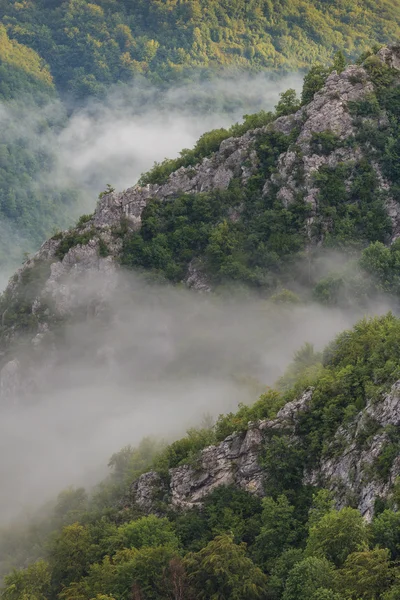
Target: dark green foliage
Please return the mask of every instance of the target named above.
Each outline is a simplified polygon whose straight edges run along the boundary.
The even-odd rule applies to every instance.
[[[262,503],[263,507],[261,518],[261,526],[252,551],[257,562],[265,567],[269,569],[273,566],[274,562],[282,553],[296,544],[299,540],[299,530],[301,525],[296,517],[294,505],[291,505],[285,496],[281,494],[275,501],[271,498],[265,498]]]
[[[243,123],[238,123],[232,126],[228,129],[217,129],[203,134],[191,150],[186,149],[180,152],[180,157],[176,159],[166,159],[161,163],[155,163],[154,167],[148,172],[142,175],[139,181],[140,185],[153,184],[161,184],[165,183],[170,174],[182,167],[189,167],[194,166],[200,162],[204,158],[209,156],[218,150],[222,141],[231,137],[238,137],[244,135],[248,130],[264,127],[274,119],[274,114],[269,112],[262,111],[252,115],[244,115],[243,119]]]
[[[102,257],[107,257],[110,253],[110,251],[105,241],[100,237],[98,241],[99,247],[99,256]]]
[[[302,485],[304,462],[305,457],[303,448],[297,444],[287,435],[273,435],[267,438],[264,452],[261,457],[261,463],[265,469],[266,473],[265,489],[272,495],[299,490]]]
[[[373,520],[372,527],[373,544],[375,544],[382,548],[387,548],[390,552],[393,560],[397,560],[400,555],[400,513],[386,509]]]
[[[188,555],[185,561],[189,579],[196,597],[200,600],[208,600],[212,597],[216,600],[223,600],[227,598],[234,600],[251,599],[255,600],[263,597],[266,589],[267,578],[261,570],[246,555],[246,544],[235,545],[231,536],[223,535],[217,537],[204,548],[197,553]]]
[[[223,486],[218,488],[208,496],[204,504],[203,515],[207,524],[207,528],[213,536],[225,532],[229,532],[233,534],[235,542],[245,541],[248,545],[254,543],[255,536],[259,531],[261,521],[262,503],[260,499],[254,496],[249,493],[231,486]]]
[[[301,106],[300,102],[294,89],[290,89],[285,92],[281,93],[279,101],[276,107],[276,117],[286,116],[296,112]]]
[[[215,438],[214,433],[212,429],[193,429],[188,430],[186,437],[179,440],[166,447],[156,458],[154,465],[156,469],[162,472],[167,472],[169,468],[173,468],[185,463],[196,460],[200,450],[214,442]]]
[[[241,280],[249,285],[268,288],[273,286],[278,275],[286,270],[286,264],[291,262],[304,243],[304,223],[309,209],[300,197],[287,207],[276,199],[274,189],[266,198],[262,196],[262,185],[274,170],[279,155],[287,149],[295,136],[295,131],[289,136],[272,130],[257,134],[255,144],[259,165],[257,173],[251,178],[247,187],[243,189],[236,180],[232,180],[228,190],[191,195],[182,195],[170,202],[150,202],[142,214],[142,226],[140,232],[124,237],[122,265],[152,269],[173,281],[179,281],[184,277],[189,263],[193,258],[200,259],[208,273],[216,284],[229,280]],[[238,211],[238,219],[228,219],[229,211]]]
[[[83,214],[85,215],[81,215],[77,222],[76,227],[76,228],[80,228],[84,226],[87,223],[93,219],[94,214]]]
[[[261,395],[257,402],[251,406],[243,405],[239,405],[239,410],[235,413],[229,413],[226,415],[220,415],[215,426],[216,440],[221,441],[236,430],[238,432],[247,430],[249,421],[256,421],[262,419],[273,418],[279,409],[283,405],[283,401],[281,395],[273,389]]]
[[[375,94],[371,94],[356,102],[349,102],[348,105],[350,111],[353,116],[360,117],[375,117],[379,115],[380,111],[380,105],[377,98]]]
[[[315,94],[324,86],[326,79],[330,72],[330,69],[322,65],[313,65],[304,78],[301,100],[303,105],[307,104],[313,100]]]
[[[396,427],[392,426],[388,426],[383,430],[387,437],[382,446],[379,456],[374,461],[371,466],[372,471],[379,480],[386,481],[389,475],[395,460],[398,456],[400,452],[400,435]]]
[[[334,566],[324,558],[312,557],[308,557],[295,565],[290,573],[286,583],[284,594],[282,595],[283,600],[314,600],[327,598],[336,600],[336,596],[325,596],[316,594],[322,590],[329,591],[335,584]]]
[[[336,167],[322,166],[316,175],[315,180],[320,189],[319,198],[319,209],[322,219],[327,219],[330,223],[326,236],[326,243],[330,245],[350,245],[368,241],[384,241],[391,230],[391,224],[377,189],[378,185],[376,173],[366,160],[361,160],[356,166],[348,163],[341,163]]]
[[[106,195],[113,193],[115,190],[115,188],[111,186],[112,185],[108,183],[107,185],[106,183],[106,189],[99,193],[99,194],[98,198],[101,199]]]
[[[340,511],[332,511],[326,514],[314,525],[310,528],[309,537],[307,542],[306,553],[310,556],[318,556],[329,561],[339,567],[343,565],[350,554],[359,550],[365,550],[368,546],[368,533],[366,523],[358,510],[350,508],[345,508]]]
[[[85,245],[96,235],[96,231],[92,228],[87,231],[80,233],[74,230],[70,232],[63,236],[59,245],[56,252],[56,255],[61,261],[70,249],[80,244]],[[104,247],[106,247],[104,243],[103,241]]]
[[[44,261],[32,261],[27,269],[23,271],[13,292],[10,300],[7,293],[0,297],[0,313],[2,316],[0,326],[0,332],[10,326],[15,325],[22,330],[33,330],[37,325],[40,313],[33,314],[32,309],[32,305],[34,301],[42,291],[43,285],[50,273],[50,262]],[[41,304],[43,309],[45,303],[42,298]]]
[[[336,150],[342,143],[338,137],[334,132],[330,131],[323,131],[325,132],[313,133],[310,143],[311,148],[316,154],[323,155],[327,155]]]
[[[339,74],[343,72],[346,67],[347,62],[344,54],[343,51],[339,50],[339,51],[335,53],[333,63],[333,69]]]

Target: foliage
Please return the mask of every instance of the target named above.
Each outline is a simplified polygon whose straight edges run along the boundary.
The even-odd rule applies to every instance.
[[[5,600],[41,600],[46,597],[50,590],[50,571],[49,566],[45,561],[41,560],[29,566],[24,570],[15,570],[4,578],[4,591],[1,597]]]
[[[330,589],[334,584],[334,567],[326,558],[308,557],[295,565],[289,575],[282,598],[284,600],[305,600],[321,598],[318,594],[321,590]]]
[[[317,61],[324,64],[335,55],[335,68],[340,71],[344,65],[344,56],[339,53],[344,48],[346,55],[355,55],[379,42],[395,41],[399,36],[399,7],[388,0],[365,6],[362,11],[355,0],[330,4],[316,0],[303,4],[298,0],[289,3],[273,2],[266,0],[237,0],[234,4],[217,0],[194,0],[182,3],[138,1],[134,3],[114,0],[76,0],[63,3],[50,3],[45,0],[36,0],[34,4],[3,0],[0,4],[0,18],[6,25],[10,36],[38,53],[50,66],[51,73],[60,91],[71,93],[78,97],[102,93],[108,84],[129,81],[133,77],[145,77],[158,84],[191,77],[208,69],[212,72],[229,67],[248,71],[261,69],[293,71],[304,68]]]
[[[260,396],[259,400],[251,406],[240,404],[239,409],[236,413],[229,413],[226,415],[220,415],[215,426],[216,440],[221,441],[233,432],[247,430],[249,422],[262,419],[273,418],[283,403],[280,394],[274,390],[270,390]]]
[[[326,79],[329,75],[330,69],[320,64],[316,64],[311,67],[307,73],[304,78],[301,99],[303,105],[307,104],[313,100],[315,94],[324,86]]]
[[[400,555],[400,513],[386,509],[373,520],[372,527],[372,533],[373,543],[377,545],[381,548],[385,548],[389,550],[391,555],[392,560],[397,560]]]
[[[285,551],[291,548],[298,539],[298,529],[300,525],[295,516],[295,507],[289,503],[286,497],[283,495],[278,497],[276,501],[271,498],[264,498],[262,502],[263,508],[261,518],[261,525],[259,534],[256,538],[253,550],[254,555],[258,563],[267,566],[273,564],[274,559],[278,557]]]
[[[316,352],[313,345],[306,342],[300,349],[296,351],[290,364],[282,377],[280,377],[277,383],[278,388],[283,391],[288,391],[301,379],[303,384],[308,377],[311,381],[318,376],[322,366],[322,356],[320,352]]]
[[[397,359],[398,349],[399,321],[389,312],[386,316],[362,320],[356,324],[353,330],[343,332],[323,352],[323,369],[315,381],[310,411],[300,417],[299,432],[306,437],[310,459],[315,460],[321,451],[326,451],[328,443],[340,423],[346,423],[346,412],[352,406],[356,412],[365,406],[367,399],[378,399],[383,391],[387,390],[400,376]],[[301,381],[294,389],[296,395],[301,387]],[[294,397],[290,393],[288,397]]]
[[[230,535],[222,535],[217,537],[204,548],[197,553],[188,555],[185,562],[190,582],[194,589],[196,596],[199,600],[223,600],[227,598],[234,600],[239,600],[243,598],[254,599],[262,598],[266,588],[266,577],[262,572],[246,555],[246,547],[244,543],[236,545]]]
[[[365,600],[374,600],[389,589],[395,575],[395,571],[391,568],[391,564],[389,558],[390,554],[387,549],[375,549],[356,552],[348,556],[339,575],[339,585],[348,598],[365,598]]]
[[[321,155],[327,155],[336,150],[341,144],[339,137],[335,133],[331,131],[327,130],[322,132],[313,132],[311,137],[310,145],[314,153]]]
[[[154,461],[154,465],[156,469],[162,472],[167,472],[169,468],[173,468],[196,459],[201,449],[208,445],[211,445],[215,440],[214,431],[210,428],[206,428],[200,429],[190,428],[185,437],[172,443],[159,453]]]
[[[337,566],[342,566],[345,562],[348,556],[354,552],[368,548],[368,534],[366,524],[358,510],[350,508],[345,508],[338,512],[332,511],[323,516],[315,525],[311,526],[307,543],[306,552],[309,556],[317,556],[328,560]]]
[[[289,89],[285,92],[281,93],[279,101],[276,107],[276,117],[280,117],[289,115],[296,112],[300,107],[300,101],[298,100],[296,91],[293,89]]]
[[[160,518],[151,515],[122,525],[118,528],[110,540],[113,553],[120,549],[129,548],[134,548],[139,549],[146,547],[168,546],[172,549],[178,549],[178,540],[172,529],[171,523],[165,518]]]

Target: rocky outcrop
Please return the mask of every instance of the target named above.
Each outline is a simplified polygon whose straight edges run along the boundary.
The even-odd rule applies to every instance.
[[[217,446],[209,446],[203,450],[195,464],[182,465],[169,471],[169,486],[162,489],[170,499],[173,506],[186,509],[200,504],[205,497],[216,488],[225,485],[233,485],[257,495],[262,496],[264,478],[266,474],[260,465],[259,458],[262,449],[268,441],[268,434],[277,430],[288,431],[294,434],[296,422],[300,415],[309,408],[313,390],[309,389],[299,399],[286,405],[278,414],[275,420],[265,420],[254,423],[250,423],[247,431],[232,434]],[[133,486],[132,490],[135,500],[141,508],[150,512],[155,507],[148,500],[155,497],[160,488],[160,481],[156,473],[146,473],[140,477]]]
[[[205,192],[216,189],[227,189],[233,177],[239,177],[244,185],[257,167],[257,156],[253,148],[254,139],[259,130],[253,130],[238,138],[230,138],[222,142],[218,151],[208,158],[204,158],[201,162],[194,166],[188,167],[182,167],[170,175],[166,183],[162,185],[150,184],[143,187],[137,185],[120,193],[111,193],[104,196],[98,204],[94,217],[94,225],[98,227],[108,227],[119,224],[122,217],[128,220],[133,229],[141,227],[141,215],[148,202],[152,199],[167,201],[183,193],[194,193]]]
[[[309,389],[298,399],[285,405],[273,420],[264,420],[250,424],[246,432],[232,434],[218,445],[204,448],[195,464],[183,465],[169,470],[169,485],[154,472],[143,474],[132,486],[133,499],[146,512],[156,511],[155,499],[161,492],[174,507],[184,509],[200,506],[207,495],[220,486],[232,485],[260,496],[264,495],[264,484],[268,479],[268,471],[261,465],[260,458],[273,434],[283,431],[295,443],[299,443],[297,427],[301,415],[311,409],[313,389]],[[350,504],[356,505],[367,520],[371,520],[377,498],[386,499],[400,473],[400,455],[396,456],[386,477],[375,467],[389,441],[388,426],[398,426],[400,422],[400,380],[381,401],[368,404],[347,428],[340,427],[330,447],[313,470],[304,470],[303,484],[324,487],[332,491],[338,509]],[[365,437],[366,428],[370,427],[373,422],[375,433]]]
[[[349,503],[356,503],[360,511],[367,520],[371,520],[374,512],[375,501],[379,498],[386,498],[400,473],[400,454],[387,469],[388,473],[383,472],[379,465],[379,458],[387,445],[391,443],[388,431],[389,426],[399,427],[400,421],[400,380],[392,386],[390,393],[386,394],[381,401],[370,402],[349,427],[341,427],[337,432],[331,447],[317,468],[306,474],[305,482],[312,485],[321,485],[331,490],[335,495],[338,507],[342,507]],[[365,433],[371,428],[370,436]]]

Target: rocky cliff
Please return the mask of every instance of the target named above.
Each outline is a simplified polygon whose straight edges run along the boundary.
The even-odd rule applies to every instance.
[[[247,431],[232,434],[218,445],[205,448],[201,453],[195,465],[186,464],[170,470],[167,479],[154,472],[145,473],[134,482],[131,489],[131,498],[146,512],[157,511],[160,497],[165,499],[174,507],[186,509],[200,506],[205,497],[217,487],[227,485],[234,485],[253,494],[263,496],[268,485],[269,471],[263,464],[262,458],[273,436],[284,434],[289,437],[294,448],[302,441],[298,426],[301,415],[310,410],[313,392],[310,388],[297,400],[286,404],[273,420],[263,420],[249,424]],[[349,427],[339,427],[330,446],[316,465],[310,466],[304,461],[302,480],[304,485],[318,486],[331,490],[338,508],[350,505],[357,507],[367,520],[372,520],[377,500],[385,501],[393,490],[396,479],[400,474],[400,458],[398,452],[387,472],[378,466],[390,441],[390,429],[400,425],[400,382],[398,380],[380,402],[369,402]]]

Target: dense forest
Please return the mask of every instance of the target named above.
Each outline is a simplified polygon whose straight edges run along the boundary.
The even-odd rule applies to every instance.
[[[353,506],[355,499],[347,498],[347,506],[337,511],[330,491],[304,483],[303,472],[324,457],[342,453],[344,449],[335,436],[337,425],[350,428],[370,400],[378,404],[399,376],[398,347],[400,320],[390,314],[384,317],[361,321],[353,330],[342,333],[320,354],[305,346],[298,352],[294,362],[277,384],[276,390],[269,390],[251,407],[242,406],[237,413],[220,417],[214,425],[190,430],[186,437],[168,446],[151,439],[144,439],[137,448],[126,447],[109,459],[110,475],[90,496],[81,488],[64,490],[53,505],[29,527],[4,529],[1,539],[2,570],[15,563],[26,566],[4,576],[3,600],[92,600],[150,600],[227,599],[340,600],[395,600],[399,597],[400,515],[398,511],[399,483],[395,484],[388,498],[375,500],[375,517],[369,524]],[[310,409],[299,418],[294,435],[288,430],[271,430],[261,450],[260,461],[265,474],[263,499],[232,486],[218,487],[205,498],[203,505],[182,511],[171,506],[168,496],[154,497],[154,514],[146,515],[134,501],[130,484],[142,473],[152,469],[167,481],[172,469],[187,464],[195,465],[202,447],[221,442],[230,432],[247,430],[250,421],[274,418],[280,407],[311,387],[314,391]],[[383,428],[371,419],[358,428],[357,445],[366,449],[373,436],[388,435],[384,451],[371,463],[369,477],[384,477],[390,470],[398,454],[400,442],[398,428],[389,425]]]
[[[44,60],[33,50],[9,38],[5,26],[0,24],[0,99],[2,103],[1,115],[2,131],[0,143],[0,266],[3,267],[10,261],[15,264],[22,260],[22,250],[31,251],[37,248],[56,226],[66,227],[70,222],[70,215],[77,198],[77,190],[63,189],[57,190],[55,185],[43,185],[41,178],[52,172],[55,160],[46,140],[46,131],[62,127],[66,119],[66,115],[60,106],[58,111],[45,111],[58,99],[52,76]],[[21,249],[15,249],[20,243]]]
[[[320,1],[292,1],[274,2],[270,0],[187,0],[180,2],[173,0],[137,0],[133,2],[102,0],[91,2],[80,0],[53,2],[46,0],[32,0],[22,3],[16,1],[2,0],[0,4],[0,18],[6,26],[10,36],[36,51],[48,64],[57,87],[61,91],[82,96],[101,93],[105,86],[120,81],[126,81],[138,74],[169,85],[182,76],[191,76],[199,69],[209,78],[209,68],[234,67],[244,69],[295,70],[306,67],[317,60],[325,64],[335,51],[343,48],[351,57],[377,42],[390,42],[399,37],[400,5],[397,0],[361,3],[355,0],[339,1],[327,3]]]

